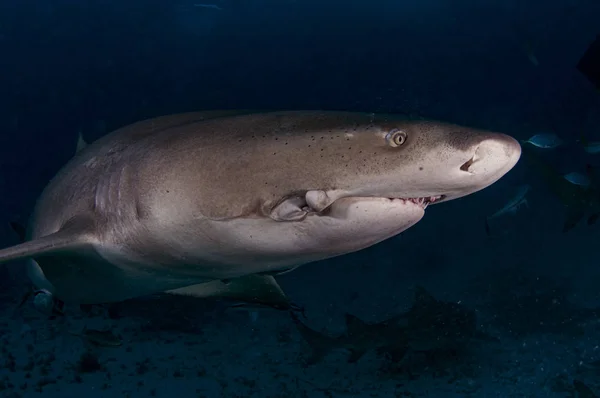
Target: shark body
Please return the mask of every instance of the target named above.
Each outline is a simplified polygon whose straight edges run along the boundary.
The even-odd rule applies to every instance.
[[[521,150],[517,141],[506,135],[432,121],[411,121],[397,116],[342,112],[308,111],[253,113],[244,111],[215,111],[166,116],[135,123],[107,135],[84,148],[62,168],[41,194],[27,229],[26,242],[0,250],[0,262],[28,258],[30,278],[35,286],[68,303],[91,304],[116,302],[158,292],[169,292],[203,297],[222,294],[249,301],[273,301],[286,302],[273,276],[307,263],[361,250],[402,232],[420,220],[429,204],[452,200],[483,189],[501,178],[517,163]]]

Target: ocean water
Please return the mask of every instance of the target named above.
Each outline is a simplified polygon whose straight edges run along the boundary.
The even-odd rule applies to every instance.
[[[589,0],[541,2],[471,0],[371,1],[262,0],[150,1],[0,0],[0,248],[20,244],[19,225],[25,228],[44,187],[75,155],[79,133],[89,144],[123,126],[159,116],[209,110],[303,111],[314,110],[400,115],[415,120],[434,120],[507,134],[522,142],[537,134],[557,135],[563,143],[550,150],[525,144],[518,164],[490,187],[462,198],[428,207],[422,220],[401,234],[357,252],[310,263],[274,278],[301,313],[250,305],[238,306],[234,300],[154,294],[108,305],[79,306],[77,302],[57,303],[53,313],[40,311],[45,295],[33,295],[25,259],[0,264],[0,397],[445,397],[593,397],[600,394],[600,311],[598,253],[600,198],[597,178],[600,157],[588,149],[600,139],[600,93],[576,65],[599,34],[600,2]],[[293,157],[293,178],[314,169],[309,157]],[[589,187],[574,186],[562,176],[577,172],[591,180]],[[44,271],[55,273],[65,264],[57,262]],[[60,206],[69,207],[71,198],[62,197]],[[233,195],[219,198],[224,203],[236,201]],[[322,188],[299,186],[300,191]],[[492,216],[508,204],[508,211]]]

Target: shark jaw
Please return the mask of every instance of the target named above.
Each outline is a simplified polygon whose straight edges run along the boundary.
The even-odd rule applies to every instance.
[[[372,201],[378,199],[387,204],[391,203],[399,206],[406,205],[410,206],[415,205],[423,209],[424,210],[431,204],[444,200],[445,195],[436,195],[438,196],[420,197],[411,198],[393,197],[345,197],[345,199],[349,199],[359,201],[364,198]],[[337,201],[334,201],[330,207],[335,206]],[[313,209],[307,208],[308,211],[317,212]]]
[[[278,203],[269,213],[269,217],[276,221],[302,221],[308,216],[330,216],[334,213],[338,213],[339,208],[345,208],[351,203],[366,201],[375,206],[378,202],[384,207],[392,206],[399,208],[416,206],[423,211],[431,204],[442,201],[447,197],[444,195],[440,195],[421,197],[408,198],[389,196],[359,196],[349,195],[333,191],[328,192],[322,191],[308,191],[304,194],[289,196]]]

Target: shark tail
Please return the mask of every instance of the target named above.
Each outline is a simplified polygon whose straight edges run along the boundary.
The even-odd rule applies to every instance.
[[[312,365],[318,362],[330,352],[336,345],[336,339],[325,334],[314,330],[305,325],[298,317],[295,313],[291,312],[291,316],[301,336],[308,344],[311,348],[311,354],[306,361],[307,365]]]

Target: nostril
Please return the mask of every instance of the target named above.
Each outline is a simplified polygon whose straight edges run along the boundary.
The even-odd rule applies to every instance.
[[[475,161],[475,156],[473,156],[473,157],[463,164],[460,168],[460,170],[466,172],[470,172],[469,169],[473,164]]]

